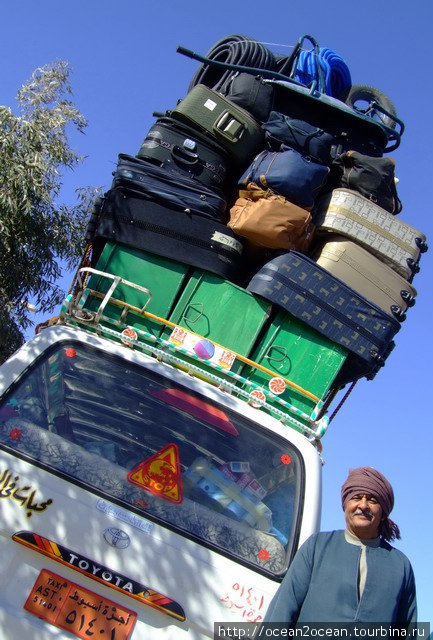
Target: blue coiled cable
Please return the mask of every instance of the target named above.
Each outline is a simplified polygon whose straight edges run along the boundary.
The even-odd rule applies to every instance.
[[[314,80],[318,82],[317,89],[323,93],[344,101],[348,94],[352,85],[350,72],[348,67],[344,60],[334,51],[328,48],[320,47],[317,54],[314,49],[300,52],[297,63],[295,79],[308,86]],[[322,74],[324,86],[321,86],[317,65],[318,60]]]

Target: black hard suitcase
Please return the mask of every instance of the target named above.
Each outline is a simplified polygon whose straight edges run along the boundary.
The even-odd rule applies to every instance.
[[[292,251],[277,257],[266,264],[253,278],[247,288],[251,291],[273,302],[335,342],[349,350],[348,362],[355,359],[354,368],[356,378],[364,376],[372,377],[383,364],[389,352],[390,345],[394,336],[400,328],[400,323],[381,309],[357,293],[340,280],[334,277],[308,257],[297,252]]]
[[[193,213],[224,223],[228,218],[225,214],[226,204],[223,194],[219,189],[211,189],[186,176],[174,175],[163,168],[145,160],[125,154],[120,154],[118,164],[114,176],[112,186],[122,186],[142,197],[166,206]]]
[[[243,245],[228,227],[215,221],[196,214],[170,208],[159,203],[131,195],[129,191],[118,186],[107,192],[103,202],[93,242],[92,261],[95,265],[104,246],[107,241],[117,242],[175,260],[216,274],[223,278],[236,282],[241,271]]]
[[[225,148],[234,164],[241,169],[247,166],[259,149],[263,146],[264,138],[264,133],[259,123],[245,110],[233,103],[226,97],[203,85],[196,85],[176,107],[171,113],[172,117],[196,128],[216,141]]]
[[[137,157],[147,159],[170,171],[179,171],[209,187],[223,187],[230,168],[230,161],[226,152],[221,146],[187,125],[168,117],[157,119],[155,124],[151,127],[138,152]]]

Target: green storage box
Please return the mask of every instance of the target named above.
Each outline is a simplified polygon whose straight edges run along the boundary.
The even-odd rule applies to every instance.
[[[217,343],[227,349],[248,357],[264,324],[269,316],[271,304],[264,300],[256,297],[249,292],[213,274],[206,272],[195,271],[190,278],[169,318],[174,323],[192,332]],[[243,364],[237,359],[230,370],[237,372]],[[173,330],[166,328],[164,337],[168,338]]]
[[[265,334],[257,345],[251,359],[271,371],[277,376],[288,379],[319,398],[323,398],[326,393],[331,387],[332,383],[347,357],[347,350],[339,345],[334,343],[291,315],[284,311],[279,311],[267,329]],[[287,385],[285,391],[278,396],[310,416],[317,402]],[[244,365],[242,373],[246,378],[268,390],[270,377],[259,370]]]
[[[189,266],[166,258],[119,244],[108,242],[105,246],[95,268],[118,276],[148,289],[152,294],[151,298],[143,292],[123,284],[118,285],[114,292],[113,297],[141,309],[148,302],[145,310],[162,318],[167,318],[184,285],[190,270]],[[125,319],[125,324],[148,332],[155,336],[159,336],[165,327],[158,322],[129,311]],[[113,280],[97,275],[92,275],[89,279],[87,287],[102,293],[106,293]],[[122,309],[116,305],[109,303],[102,314],[113,320],[119,320]],[[85,309],[94,311],[98,308],[100,301],[92,297],[88,297],[84,305]]]

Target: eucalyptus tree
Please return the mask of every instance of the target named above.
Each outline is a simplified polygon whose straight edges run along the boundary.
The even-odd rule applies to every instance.
[[[87,187],[78,191],[76,204],[69,206],[59,203],[63,172],[73,168],[84,159],[70,145],[68,134],[72,127],[82,133],[87,125],[86,120],[71,100],[70,69],[66,62],[59,61],[34,70],[31,79],[20,88],[17,95],[18,113],[5,106],[0,106],[0,363],[24,342],[24,330],[32,324],[30,312],[32,302],[40,312],[50,313],[61,301],[63,293],[56,283],[61,273],[62,265],[72,267],[83,251],[84,231],[95,190]]]

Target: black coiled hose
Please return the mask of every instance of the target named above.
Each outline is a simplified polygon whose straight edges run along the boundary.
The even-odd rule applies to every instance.
[[[277,62],[275,57],[270,50],[260,43],[252,39],[242,35],[235,34],[226,37],[216,43],[205,56],[209,59],[220,62],[262,69],[277,70]],[[219,92],[225,95],[228,93],[229,85],[236,72],[232,70],[226,70],[214,67],[205,63],[200,65],[193,77],[189,86],[188,91],[198,84],[202,84]]]

